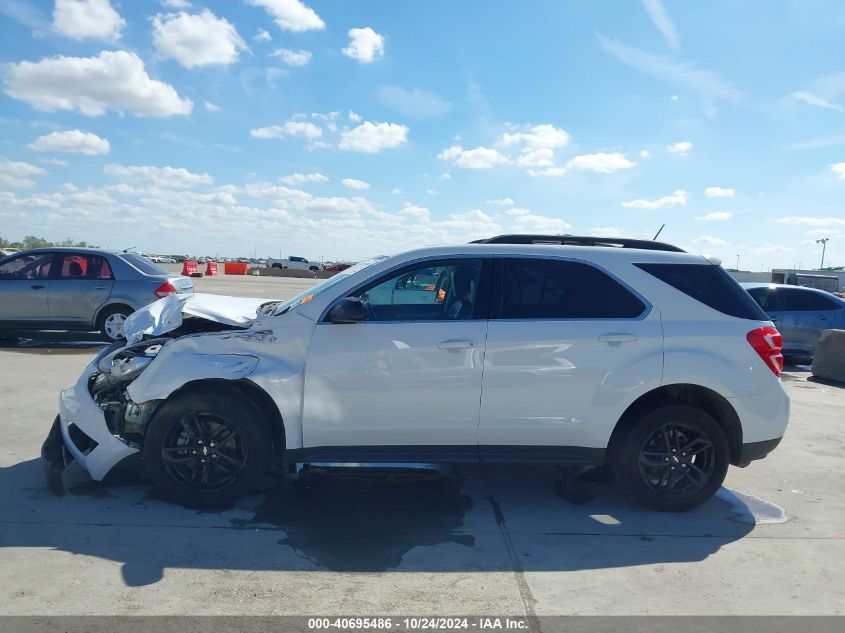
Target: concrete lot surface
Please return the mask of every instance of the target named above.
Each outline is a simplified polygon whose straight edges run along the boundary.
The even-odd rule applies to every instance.
[[[65,496],[54,496],[45,487],[39,459],[40,446],[55,415],[57,390],[72,383],[97,349],[96,338],[74,334],[40,334],[4,341],[0,350],[0,399],[5,440],[0,447],[0,614],[444,614],[678,614],[842,614],[845,610],[845,474],[843,470],[845,388],[808,380],[808,372],[796,369],[784,375],[794,414],[785,440],[771,456],[744,469],[732,468],[719,496],[693,512],[673,516],[641,510],[596,472],[574,480],[556,468],[466,466],[404,472],[325,470],[312,468],[262,494],[253,494],[225,512],[196,512],[160,501],[149,483],[124,473],[98,485],[72,467]],[[225,278],[196,280],[197,290],[281,298],[308,286],[304,279]]]

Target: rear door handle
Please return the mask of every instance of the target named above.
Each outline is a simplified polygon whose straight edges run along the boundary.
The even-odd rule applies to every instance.
[[[438,344],[438,349],[445,350],[458,350],[470,348],[474,348],[477,346],[477,342],[472,340],[446,340]]]
[[[43,289],[47,286],[41,285],[32,285],[31,288],[37,290]]]
[[[95,289],[97,290],[101,290],[108,289],[108,286],[96,286]]]
[[[612,344],[616,344],[636,341],[637,339],[636,335],[625,333],[612,333],[599,336],[598,339],[600,342]]]

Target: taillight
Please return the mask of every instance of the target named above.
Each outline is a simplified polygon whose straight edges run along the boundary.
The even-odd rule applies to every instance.
[[[781,352],[782,348],[782,336],[774,326],[766,326],[750,331],[747,335],[748,341],[764,362],[773,372],[777,377],[781,374],[784,364]]]
[[[177,290],[173,284],[169,281],[164,283],[155,290],[154,293],[158,298],[161,298],[172,295],[177,294]]]

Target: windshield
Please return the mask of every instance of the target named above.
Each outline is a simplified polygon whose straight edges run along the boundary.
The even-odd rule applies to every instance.
[[[166,275],[168,272],[161,268],[152,262],[138,255],[130,253],[120,254],[119,257],[141,272],[148,275]]]
[[[349,268],[336,274],[329,278],[287,300],[269,302],[264,304],[259,308],[258,313],[267,316],[274,316],[286,313],[292,308],[315,298],[327,290],[370,266],[387,258],[386,256],[379,256],[360,262]]]

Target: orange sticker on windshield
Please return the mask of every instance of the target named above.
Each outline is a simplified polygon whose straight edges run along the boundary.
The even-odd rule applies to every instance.
[[[306,303],[312,300],[314,295],[313,294],[309,294],[302,299],[300,303],[301,305]]]

